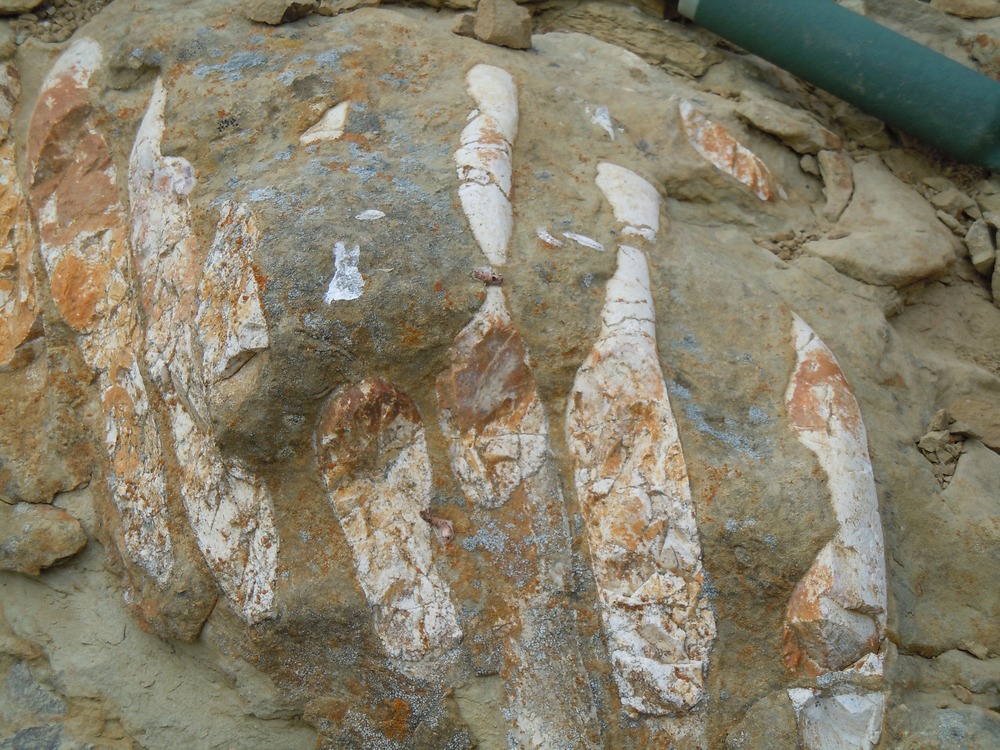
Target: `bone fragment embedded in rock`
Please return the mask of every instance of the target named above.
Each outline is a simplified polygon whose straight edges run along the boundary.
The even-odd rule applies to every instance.
[[[277,561],[278,541],[269,492],[262,481],[239,461],[222,456],[211,431],[207,388],[238,362],[250,339],[258,349],[267,346],[266,330],[248,254],[253,242],[235,242],[230,230],[233,223],[242,229],[239,213],[224,205],[220,227],[206,263],[202,262],[192,225],[188,196],[195,186],[194,170],[185,159],[161,155],[166,96],[162,83],[157,80],[129,160],[129,184],[133,246],[146,326],[145,358],[152,380],[167,407],[179,472],[181,496],[199,547],[216,580],[243,618],[253,624],[272,614]]]
[[[86,364],[97,373],[104,421],[104,440],[109,456],[109,484],[112,500],[121,517],[123,553],[128,561],[162,584],[168,579],[175,564],[174,545],[167,522],[166,490],[163,472],[163,452],[137,356],[143,347],[128,241],[126,212],[119,195],[117,175],[107,142],[97,128],[88,90],[91,78],[102,62],[101,48],[95,41],[83,37],[72,44],[55,63],[43,82],[31,121],[28,140],[27,175],[42,259],[49,278],[53,302],[59,314],[75,332]]]
[[[202,346],[202,361],[206,384],[229,378],[257,354],[267,349],[270,341],[262,304],[260,284],[252,261],[261,237],[255,219],[247,204],[224,201],[220,209],[220,216],[213,241],[204,265],[198,291],[199,300],[196,324]]]
[[[870,748],[879,742],[885,698],[878,692],[849,693],[851,678],[880,678],[883,672],[883,646],[886,624],[887,598],[883,534],[866,432],[857,403],[834,356],[818,336],[799,316],[793,314],[792,335],[798,359],[785,395],[789,418],[800,442],[815,454],[824,472],[838,526],[835,536],[825,545],[793,592],[786,611],[784,631],[784,661],[791,674],[818,677],[827,676],[826,683],[845,682],[844,688],[811,690],[799,689],[789,691],[796,709],[801,735],[807,748],[845,747]]]
[[[437,387],[442,429],[448,441],[453,467],[468,498],[481,506],[494,508],[504,504],[523,480],[537,472],[548,455],[548,434],[547,419],[525,359],[526,355],[521,338],[511,323],[501,287],[487,287],[487,298],[473,319],[457,337],[449,353],[450,367],[438,380]]]
[[[563,238],[564,237],[584,247],[603,252],[605,248],[602,243],[592,238],[573,232],[563,232]]]
[[[865,691],[851,691],[825,695],[815,690],[804,688],[793,688],[788,691],[805,750],[871,750],[877,746],[881,737],[885,700],[881,693]]]
[[[505,263],[513,225],[513,215],[510,201],[512,148],[517,134],[518,112],[517,90],[509,73],[497,67],[482,64],[472,67],[467,76],[468,89],[477,105],[461,135],[461,145],[454,155],[460,180],[459,197],[475,238],[491,263],[498,265]]]
[[[622,705],[634,712],[657,715],[677,713],[677,733],[698,735],[702,732],[700,715],[684,715],[704,698],[708,655],[715,637],[715,619],[705,594],[700,545],[682,450],[658,358],[648,266],[642,252],[625,244],[619,248],[617,270],[607,286],[601,332],[590,354],[578,371],[568,400],[567,423],[568,446],[573,459],[575,486],[588,531],[590,555],[601,604],[602,621]],[[659,205],[654,190],[635,190],[639,176],[606,169],[601,184],[614,208],[633,207],[626,215],[648,226]]]
[[[329,498],[351,550],[358,581],[373,611],[376,633],[390,656],[409,661],[440,655],[460,640],[462,635],[448,585],[435,568],[431,525],[425,520],[431,496],[431,468],[422,420],[412,400],[396,386],[376,379],[368,379],[333,397],[322,411],[316,434],[317,458]]]
[[[457,336],[449,353],[449,366],[438,378],[437,389],[440,423],[463,494],[483,512],[474,517],[519,531],[509,539],[510,548],[483,552],[492,572],[488,587],[490,610],[503,610],[503,625],[494,626],[503,634],[500,670],[513,726],[508,736],[515,747],[539,748],[590,748],[596,732],[596,715],[586,682],[576,625],[567,601],[564,572],[570,563],[569,533],[556,467],[549,445],[548,421],[522,338],[510,318],[501,286],[488,286],[486,300],[472,320]]]
[[[873,472],[867,446],[867,437],[859,407],[833,354],[809,326],[794,314],[792,332],[797,355],[796,365],[785,396],[789,418],[800,442],[815,454],[826,475],[827,484],[838,523],[837,535],[825,546],[793,592],[785,618],[785,663],[792,673],[814,675],[847,669],[870,654],[878,653],[885,635],[887,601],[884,544]]]
[[[775,182],[770,172],[761,160],[751,151],[737,140],[722,126],[711,121],[689,101],[681,99],[679,105],[682,126],[689,141],[698,153],[718,169],[733,177],[748,187],[763,201],[774,200],[776,193]]]
[[[305,131],[300,137],[300,144],[309,145],[324,141],[336,141],[343,135],[346,125],[347,117],[350,110],[350,101],[343,101],[327,110],[318,122]]]
[[[31,221],[29,209],[18,172],[15,145],[10,131],[12,116],[20,98],[20,81],[14,63],[0,64],[0,164],[0,366],[10,362],[16,349],[28,336],[38,313],[34,274],[31,267],[37,241]]]
[[[659,229],[659,196],[655,189],[649,182],[630,170],[608,162],[602,162],[598,166],[597,184],[611,205],[616,219],[623,224],[623,234],[638,235],[649,241],[653,241]]]

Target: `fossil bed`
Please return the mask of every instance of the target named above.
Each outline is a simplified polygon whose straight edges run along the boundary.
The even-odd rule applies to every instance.
[[[115,0],[60,45],[22,36],[5,46],[0,102],[3,245],[0,254],[0,748],[647,748],[997,748],[1000,740],[1000,273],[995,267],[1000,177],[956,163],[700,29],[658,19],[656,6],[558,2],[533,5],[531,49],[515,50],[451,32],[461,2],[429,7]],[[960,19],[959,3],[871,0],[847,5],[992,76],[1000,75],[1000,18]],[[247,19],[263,9],[313,14],[272,26]]]

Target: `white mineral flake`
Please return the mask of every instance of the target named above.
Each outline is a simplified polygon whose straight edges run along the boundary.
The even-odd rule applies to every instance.
[[[536,236],[544,243],[552,247],[563,247],[564,243],[550,234],[544,227],[538,227],[536,230]]]
[[[327,110],[318,122],[305,131],[300,137],[300,144],[307,145],[324,141],[336,141],[343,135],[351,103],[349,100],[339,103]]]
[[[356,220],[367,221],[374,221],[385,217],[386,215],[383,211],[375,209],[368,209],[358,214],[354,217]]]
[[[334,247],[335,265],[335,274],[323,299],[328,305],[335,301],[347,301],[357,299],[362,295],[364,280],[358,268],[360,248],[357,244],[349,248],[342,242],[337,242]]]
[[[604,129],[608,134],[611,140],[615,141],[615,132],[609,110],[607,106],[597,106],[594,110],[590,120],[591,124],[597,125]],[[589,115],[591,110],[588,106],[586,110]]]
[[[589,237],[573,232],[563,232],[562,236],[585,247],[603,252],[606,248],[599,242]]]

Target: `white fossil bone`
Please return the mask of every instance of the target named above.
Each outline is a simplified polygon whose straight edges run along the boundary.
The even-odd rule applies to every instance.
[[[335,275],[331,280],[324,298],[325,303],[329,304],[335,301],[347,301],[357,299],[363,294],[364,280],[358,268],[360,253],[360,248],[357,244],[350,248],[343,242],[337,242],[334,247],[335,265]]]
[[[461,147],[454,153],[459,179],[463,181],[459,188],[460,199],[474,236],[491,263],[498,266],[504,264],[513,228],[513,214],[510,202],[512,146],[517,134],[518,113],[517,90],[509,73],[497,67],[482,64],[472,67],[467,76],[468,89],[477,105],[461,135]]]
[[[74,329],[86,363],[97,373],[105,424],[105,444],[109,454],[111,496],[122,522],[124,555],[161,584],[169,578],[175,563],[173,540],[168,525],[162,449],[136,353],[142,349],[137,297],[133,285],[125,208],[118,194],[117,176],[106,139],[96,127],[87,95],[90,81],[103,60],[100,46],[89,37],[76,40],[55,63],[42,84],[29,129],[27,171],[43,263],[48,273],[53,300],[61,317]],[[64,149],[77,149],[77,161],[87,169],[51,171],[45,163],[50,153],[64,153]]]
[[[587,525],[591,559],[601,603],[603,625],[623,706],[640,713],[659,715],[680,712],[679,722],[691,724],[691,731],[700,732],[700,716],[683,716],[704,698],[708,657],[715,635],[714,616],[702,587],[704,580],[700,546],[682,450],[658,358],[649,275],[644,253],[624,244],[618,250],[618,268],[607,286],[601,332],[590,354],[578,371],[568,400],[567,439],[573,460],[576,490]],[[648,226],[657,224],[658,198],[653,188],[636,190],[638,175],[606,167],[600,184],[615,209],[630,206],[624,216]]]
[[[389,656],[408,661],[439,655],[460,640],[462,634],[448,586],[435,569],[430,525],[425,519],[431,496],[431,470],[424,429],[415,405],[397,386],[370,378],[334,397],[323,410],[316,436],[317,457],[331,503],[350,546],[359,583],[374,613],[375,629]]]
[[[351,103],[350,101],[343,101],[328,109],[318,122],[305,131],[300,137],[300,144],[309,145],[323,141],[336,141],[343,135]]]
[[[710,120],[689,101],[682,99],[679,103],[682,126],[692,147],[704,158],[719,170],[733,177],[748,187],[763,201],[773,200],[776,194],[774,178],[761,160],[749,149],[737,140],[722,126]]]
[[[133,246],[146,326],[145,359],[154,383],[168,408],[184,506],[199,547],[217,582],[246,620],[252,624],[272,615],[278,543],[269,493],[262,481],[240,462],[222,456],[211,433],[207,392],[208,381],[223,377],[242,359],[247,345],[259,350],[268,343],[254,275],[239,272],[251,249],[243,242],[231,244],[216,238],[206,265],[201,262],[187,198],[196,184],[193,169],[185,159],[161,155],[166,96],[161,80],[157,80],[130,157],[129,178]],[[224,207],[221,235],[234,216]],[[200,337],[205,359],[196,357],[196,340]],[[196,289],[190,281],[201,275],[202,281]]]
[[[785,397],[789,418],[800,442],[813,452],[825,473],[838,528],[793,591],[786,612],[784,631],[784,660],[789,673],[803,675],[881,678],[883,668],[882,647],[885,638],[887,599],[883,533],[878,508],[878,500],[861,412],[841,369],[829,348],[799,316],[793,314],[792,333],[797,360]],[[807,748],[871,748],[878,742],[884,710],[884,696],[873,692],[834,694],[804,689],[789,692],[795,706],[803,741]]]

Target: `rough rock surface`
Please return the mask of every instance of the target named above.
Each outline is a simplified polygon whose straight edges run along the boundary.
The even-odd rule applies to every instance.
[[[0,746],[155,748],[773,748],[822,747],[992,750],[1000,745],[999,573],[1000,319],[984,258],[1000,207],[1000,177],[945,161],[854,110],[694,28],[662,21],[653,5],[545,4],[526,53],[450,33],[454,15],[421,8],[363,8],[268,26],[248,20],[238,2],[113,2],[61,48],[24,39],[46,19],[18,18],[19,46],[0,87],[0,172],[6,216],[0,236],[0,399],[0,535],[6,569],[0,573]],[[989,28],[937,13],[916,0],[867,0],[863,10],[976,65],[958,34]]]

